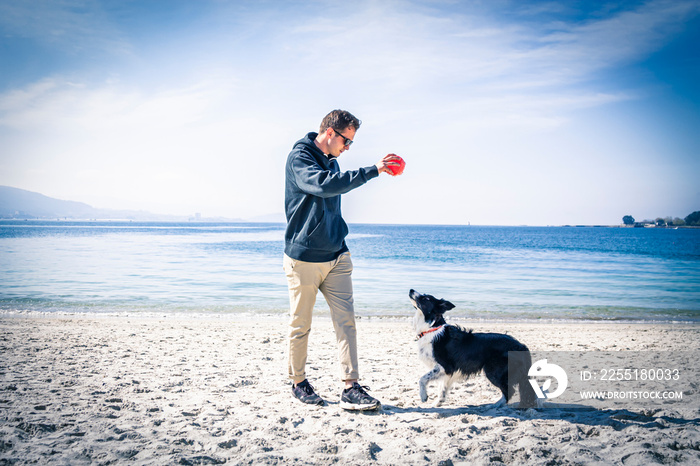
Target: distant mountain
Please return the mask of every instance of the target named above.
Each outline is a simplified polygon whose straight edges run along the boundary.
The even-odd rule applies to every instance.
[[[59,217],[82,218],[88,218],[92,216],[93,208],[87,204],[71,201],[66,201],[48,197],[44,195],[37,193],[7,186],[0,186],[0,218],[54,218]]]
[[[33,219],[110,220],[157,221],[166,222],[183,222],[187,221],[204,222],[243,222],[244,220],[237,218],[213,217],[203,217],[198,214],[191,216],[182,216],[155,214],[147,211],[119,210],[96,208],[82,202],[68,201],[49,197],[42,194],[7,186],[0,186],[0,219]],[[279,216],[274,216],[276,222]],[[261,221],[274,221],[272,220],[257,220]]]
[[[102,209],[95,208],[82,202],[69,201],[52,198],[39,193],[6,186],[0,186],[0,219],[7,219],[125,219],[147,221],[147,220],[174,221],[188,220],[186,217],[166,216],[158,215],[143,211],[137,211]]]

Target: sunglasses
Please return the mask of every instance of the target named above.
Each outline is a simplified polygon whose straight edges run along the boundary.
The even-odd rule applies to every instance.
[[[342,137],[344,141],[344,145],[347,147],[351,147],[349,146],[354,142],[353,140],[346,137],[339,132],[333,128],[333,130],[338,136]]]

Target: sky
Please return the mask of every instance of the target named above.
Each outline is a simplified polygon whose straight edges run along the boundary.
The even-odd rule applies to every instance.
[[[407,164],[403,176],[384,175],[343,196],[343,214],[349,223],[513,225],[619,224],[626,214],[639,220],[670,216],[683,218],[700,207],[700,0],[599,1],[441,0],[276,1],[0,0],[0,184],[105,208],[145,210],[162,214],[251,219],[284,212],[284,162],[295,141],[317,129],[325,113],[344,108],[363,120],[352,147],[338,159],[343,171],[373,165],[389,152],[402,156]]]

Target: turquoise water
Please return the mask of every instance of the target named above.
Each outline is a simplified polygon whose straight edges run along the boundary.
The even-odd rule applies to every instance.
[[[410,288],[448,299],[456,305],[451,315],[474,319],[660,320],[700,322],[700,229],[646,229],[616,228],[351,225],[347,242],[353,255],[356,313],[365,316],[397,316],[413,314],[407,295]],[[288,300],[282,260],[284,224],[139,223],[131,222],[0,222],[0,313],[7,315],[31,313],[78,313],[146,315],[181,314],[223,315],[238,314],[286,314]],[[319,297],[317,313],[328,313],[324,300]]]

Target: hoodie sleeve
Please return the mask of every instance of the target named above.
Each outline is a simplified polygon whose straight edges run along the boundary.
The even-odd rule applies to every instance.
[[[364,184],[372,178],[378,177],[379,172],[376,166],[372,166],[344,172],[336,172],[325,169],[318,164],[309,153],[299,152],[291,161],[291,168],[294,174],[295,182],[299,189],[308,194],[323,197],[332,197],[346,193]]]

